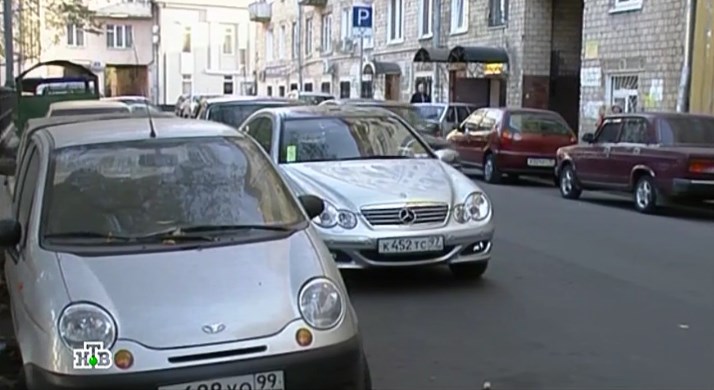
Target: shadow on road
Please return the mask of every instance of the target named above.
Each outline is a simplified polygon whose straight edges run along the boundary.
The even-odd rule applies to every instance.
[[[664,217],[682,219],[686,219],[694,221],[714,221],[714,206],[709,205],[697,206],[682,206],[677,205],[661,208],[656,215]],[[619,208],[624,210],[628,210],[635,214],[637,213],[634,209],[632,200],[624,197],[620,199],[614,198],[600,198],[582,197],[581,201],[596,205],[615,208]]]
[[[342,275],[350,293],[370,293],[374,292],[387,293],[393,292],[406,293],[430,292],[441,289],[452,291],[465,290],[484,290],[494,287],[488,280],[487,273],[485,279],[467,280],[456,279],[447,267],[411,267],[406,268],[371,269],[367,270],[342,270]]]

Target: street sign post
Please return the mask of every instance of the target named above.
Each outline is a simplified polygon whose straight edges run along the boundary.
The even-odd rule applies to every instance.
[[[360,41],[359,89],[360,97],[362,97],[363,86],[364,46],[364,41],[365,37],[371,37],[373,30],[373,9],[371,5],[365,4],[354,4],[352,7],[352,27],[354,36],[359,37]]]

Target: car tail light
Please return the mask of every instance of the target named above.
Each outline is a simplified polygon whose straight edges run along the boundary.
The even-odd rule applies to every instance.
[[[576,143],[577,141],[577,137],[575,135],[571,135],[569,139],[569,142],[572,143]]]
[[[693,173],[714,173],[714,160],[690,160],[689,165],[689,171]]]

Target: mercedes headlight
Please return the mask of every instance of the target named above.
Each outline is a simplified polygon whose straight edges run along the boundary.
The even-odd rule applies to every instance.
[[[345,229],[353,229],[357,224],[357,218],[355,214],[348,210],[337,209],[334,205],[326,201],[324,203],[324,211],[312,220],[319,226],[325,228],[332,228],[336,226],[339,226]]]
[[[454,207],[454,219],[460,223],[466,223],[470,221],[479,221],[483,220],[489,216],[491,212],[491,208],[490,201],[484,192],[473,192],[464,199],[463,203],[459,204]]]
[[[110,349],[116,341],[117,333],[116,323],[110,314],[104,309],[97,305],[89,303],[74,303],[66,307],[60,316],[58,324],[58,331],[63,342],[71,349],[78,349],[83,348],[85,342],[102,342],[105,349]]]
[[[302,317],[307,324],[313,328],[320,330],[325,330],[333,328],[338,325],[344,316],[345,304],[341,293],[335,284],[327,278],[317,278],[309,281],[303,285],[300,292],[298,302],[299,309]]]

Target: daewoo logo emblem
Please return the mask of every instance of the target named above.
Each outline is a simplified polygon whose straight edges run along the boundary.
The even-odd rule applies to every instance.
[[[208,324],[203,326],[202,329],[204,333],[211,334],[216,334],[221,332],[225,330],[226,326],[222,323],[217,323],[215,324]]]
[[[399,215],[398,216],[400,221],[404,224],[411,224],[415,222],[417,218],[415,213],[412,209],[408,208],[404,208],[399,211]]]

